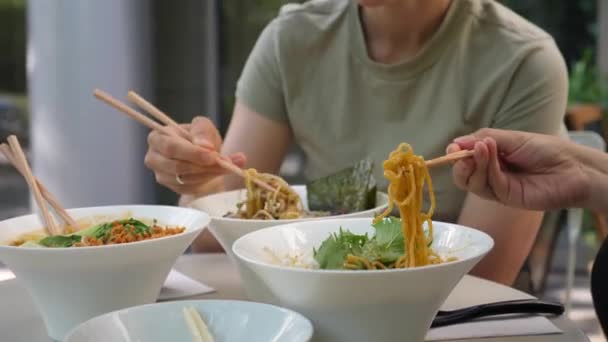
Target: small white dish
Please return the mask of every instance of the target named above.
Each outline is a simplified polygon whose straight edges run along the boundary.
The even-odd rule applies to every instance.
[[[289,253],[308,253],[311,257],[313,248],[317,248],[332,233],[337,233],[341,228],[359,234],[374,232],[369,218],[296,222],[264,229],[244,235],[233,244],[233,252],[244,266],[239,269],[248,295],[252,300],[281,306],[300,312],[311,320],[315,327],[315,341],[347,342],[366,341],[397,341],[422,342],[439,308],[460,280],[493,246],[493,240],[486,234],[474,229],[448,223],[434,222],[434,232],[433,249],[444,257],[456,257],[457,260],[441,264],[414,268],[366,271],[308,269],[277,265],[265,249],[271,249],[277,256]]]
[[[196,301],[181,301],[147,305],[122,310],[97,317],[80,325],[67,335],[65,342],[133,342],[137,341],[154,342],[189,342],[193,340],[182,312],[185,307],[191,307],[195,309],[208,327],[211,334],[216,342],[304,342],[309,341],[313,334],[313,327],[309,320],[295,312],[275,306],[259,303],[240,301],[198,300]]]
[[[22,234],[40,230],[43,226],[35,214],[0,221],[0,260],[9,268],[28,291],[39,309],[50,337],[56,340],[63,340],[67,332],[78,324],[98,315],[128,307],[155,302],[166,278],[176,260],[209,222],[209,216],[203,212],[186,208],[163,206],[129,205],[72,209],[68,211],[76,220],[102,216],[104,220],[120,219],[130,216],[137,219],[156,219],[160,225],[179,226],[187,228],[184,232],[176,235],[125,244],[72,248],[45,248],[15,247],[5,245]]]

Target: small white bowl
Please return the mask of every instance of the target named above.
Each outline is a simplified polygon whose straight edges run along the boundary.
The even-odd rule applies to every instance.
[[[493,240],[486,234],[474,229],[452,224],[434,222],[434,232],[433,249],[444,257],[455,257],[459,260],[441,264],[415,268],[367,271],[325,270],[287,267],[274,264],[264,248],[269,248],[279,255],[291,252],[311,253],[312,249],[341,228],[360,234],[366,233],[373,234],[370,218],[299,222],[264,229],[246,235],[234,242],[233,251],[245,267],[240,268],[242,280],[251,300],[278,305],[300,312],[311,320],[315,327],[315,341],[411,341],[422,342],[440,306],[461,279],[493,246]]]
[[[297,222],[317,220],[324,220],[336,218],[346,218],[373,217],[375,213],[381,212],[385,210],[388,204],[388,197],[385,193],[377,192],[376,201],[376,207],[368,210],[348,214],[320,217],[285,220],[258,220],[223,217],[229,212],[234,212],[238,203],[246,198],[246,189],[241,189],[211,195],[200,198],[191,203],[190,207],[206,212],[211,216],[211,221],[209,225],[209,229],[227,253],[233,258],[232,245],[237,239],[246,234],[260,229],[293,222]],[[306,186],[297,185],[292,187],[300,197],[305,208],[308,209],[307,204],[307,197]]]
[[[37,248],[13,247],[5,244],[25,233],[40,230],[43,225],[35,214],[0,221],[0,260],[7,265],[29,292],[41,313],[50,337],[56,340],[63,340],[67,332],[78,324],[98,315],[128,307],[156,302],[163,283],[175,261],[209,222],[208,214],[191,209],[165,206],[133,206],[109,206],[67,210],[76,219],[103,217],[107,220],[124,218],[128,216],[141,219],[157,219],[159,225],[180,226],[187,228],[183,233],[162,238],[125,244],[72,248]]]
[[[184,307],[192,307],[196,309],[209,329],[216,342],[304,342],[309,341],[313,333],[313,327],[309,320],[295,312],[275,306],[259,303],[239,301],[200,300],[196,301],[181,301],[147,305],[122,310],[97,317],[82,324],[69,333],[65,342],[124,342],[143,341],[147,342],[192,341],[192,337],[182,312]]]

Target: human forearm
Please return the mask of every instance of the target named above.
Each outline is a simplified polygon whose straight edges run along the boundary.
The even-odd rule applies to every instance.
[[[458,223],[478,229],[487,233],[494,239],[495,245],[493,249],[475,268],[471,274],[510,286],[515,280],[532,247],[543,216],[542,212],[531,211],[506,207],[497,203],[484,200],[469,193],[462,210]]]
[[[586,188],[585,195],[577,206],[584,208],[593,210],[604,213],[608,213],[608,154],[602,151],[573,143],[566,146],[569,156],[576,161],[584,176],[585,181],[583,186]]]
[[[603,151],[580,145],[573,142],[568,144],[566,152],[574,159],[579,162],[580,166],[588,167],[599,172],[600,173],[608,175],[608,155]],[[597,175],[590,175],[594,177]]]
[[[587,175],[588,189],[588,193],[580,207],[581,207],[603,213],[608,214],[608,172],[604,172],[593,168],[585,168],[585,174]]]

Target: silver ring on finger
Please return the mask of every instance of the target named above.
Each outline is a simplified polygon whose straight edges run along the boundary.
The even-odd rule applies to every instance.
[[[176,174],[175,179],[178,184],[183,185],[185,184],[181,178],[179,174]]]

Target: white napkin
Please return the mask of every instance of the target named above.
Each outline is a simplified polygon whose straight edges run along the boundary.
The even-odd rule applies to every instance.
[[[210,293],[216,291],[212,287],[194,280],[180,272],[175,270],[171,270],[161,290],[158,301],[164,301]]]
[[[425,341],[442,341],[468,339],[486,338],[491,337],[505,337],[510,336],[559,334],[564,333],[550,321],[546,318],[542,316],[510,317],[503,316],[484,319],[480,319],[475,321],[435,328],[432,328],[427,334]]]

